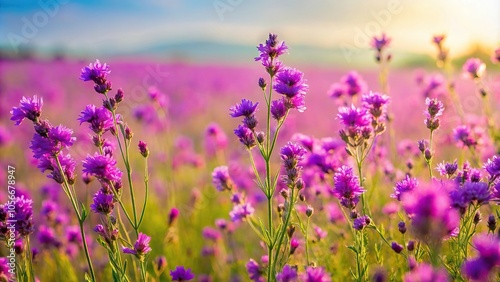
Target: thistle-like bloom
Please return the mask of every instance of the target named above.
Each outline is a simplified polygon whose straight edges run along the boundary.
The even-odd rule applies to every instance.
[[[362,96],[361,100],[363,103],[363,107],[367,109],[374,118],[378,118],[381,117],[386,114],[388,104],[390,99],[389,96],[379,93],[370,91],[369,93]]]
[[[392,242],[391,244],[391,248],[392,248],[394,252],[399,253],[401,253],[404,248],[401,244],[399,244],[396,242]]]
[[[78,119],[81,124],[85,122],[89,123],[89,128],[94,132],[99,135],[113,128],[114,125],[112,113],[104,107],[98,107],[98,108],[93,105],[87,105],[85,109],[81,112]]]
[[[281,121],[284,117],[285,116],[288,109],[287,110],[286,104],[283,97],[282,99],[274,100],[272,101],[271,106],[271,114],[274,119],[278,121]]]
[[[149,253],[152,249],[149,245],[151,239],[152,238],[142,233],[139,233],[133,249],[126,247],[122,247],[122,252],[126,254],[132,254],[134,255],[141,260],[143,260],[145,255]]]
[[[301,281],[308,282],[331,282],[331,279],[329,274],[321,267],[312,267],[310,266],[306,268],[306,273],[302,275],[301,280]]]
[[[276,275],[276,280],[279,282],[294,282],[298,281],[298,278],[297,269],[288,265],[286,265],[282,268],[284,269]]]
[[[9,259],[4,257],[1,257],[0,260],[0,281],[11,281],[14,275],[11,271],[10,273],[11,268],[9,266]]]
[[[366,191],[359,185],[358,177],[354,173],[352,167],[343,166],[338,169],[334,176],[334,188],[333,192],[334,196],[338,198],[343,206],[350,209],[354,209],[359,201],[359,197]]]
[[[250,203],[244,203],[236,205],[235,205],[232,210],[229,214],[232,222],[237,222],[241,221],[249,216],[251,216],[255,211],[255,210]]]
[[[93,204],[90,205],[90,208],[96,213],[106,215],[110,214],[113,210],[114,206],[114,198],[112,194],[107,194],[102,191],[102,190],[100,190],[94,194],[93,200]]]
[[[470,279],[478,281],[487,281],[494,268],[500,266],[500,240],[498,237],[485,235],[486,234],[481,234],[476,236],[473,240],[473,244],[477,250],[478,254],[476,258],[468,260],[463,264],[462,268],[462,272]]]
[[[139,141],[138,146],[140,154],[145,158],[147,158],[149,155],[149,150],[146,143],[142,141]]]
[[[493,180],[500,176],[500,157],[495,155],[492,159],[488,159],[488,161],[484,164],[483,168],[489,173],[491,181],[492,180]]]
[[[477,140],[474,139],[469,128],[465,125],[460,125],[453,130],[453,138],[460,146],[467,147],[473,147],[477,145],[478,144]]]
[[[55,181],[60,184],[64,183],[64,178],[61,174],[56,160],[52,157],[48,156],[43,156],[39,158],[39,161],[37,166],[43,174],[47,169],[52,172],[46,177],[51,178]],[[58,159],[61,166],[63,172],[69,184],[74,184],[76,176],[75,174],[76,162],[69,154],[65,155],[58,154]]]
[[[73,131],[61,125],[55,127],[51,127],[47,132],[47,136],[42,136],[37,133],[35,133],[31,142],[30,150],[32,149],[34,158],[39,159],[45,156],[54,156],[58,153],[64,148],[67,148],[73,145],[77,138],[71,136]]]
[[[10,222],[0,222],[0,229],[3,232],[7,231],[7,226],[12,226],[11,223],[15,226],[12,231],[15,231],[15,238],[25,237],[29,235],[34,232],[33,209],[33,201],[29,199],[23,195],[16,198],[7,205],[0,206],[5,217],[3,220],[7,219]],[[9,205],[13,206],[15,209],[9,209]],[[5,236],[5,234],[1,234]]]
[[[229,172],[229,170],[227,166],[219,166],[214,169],[212,173],[212,182],[215,187],[218,191],[231,190],[234,188],[234,184],[230,177]]]
[[[366,83],[360,75],[355,71],[350,71],[349,73],[341,78],[341,82],[344,86],[345,91],[350,97],[361,94],[365,92],[367,87]]]
[[[447,271],[444,269],[435,269],[430,265],[424,263],[420,263],[419,265],[413,268],[410,272],[406,273],[403,279],[404,282],[435,282],[433,281],[445,282],[450,281],[448,275]]]
[[[429,187],[425,189],[421,188],[416,190],[412,193],[404,196],[404,207],[406,211],[412,218],[411,226],[414,234],[417,238],[427,242],[439,243],[443,238],[452,234],[459,225],[459,216],[456,210],[450,208],[451,204],[449,196],[443,187]]]
[[[278,42],[277,39],[277,35],[270,33],[268,38],[264,44],[260,44],[257,47],[260,53],[259,57],[255,57],[255,61],[261,61],[264,65],[271,60],[273,60],[284,54],[288,51],[288,47],[286,45],[284,41]]]
[[[247,262],[246,267],[250,280],[251,280],[255,282],[263,282],[266,280],[262,277],[263,271],[255,260],[251,259],[250,259],[248,263]]]
[[[463,188],[466,199],[469,203],[476,202],[481,205],[482,204],[487,204],[488,202],[491,198],[491,194],[487,183],[481,182],[466,182],[463,186]]]
[[[276,82],[273,87],[276,92],[280,94],[284,95],[288,98],[291,99],[297,96],[304,96],[309,89],[309,87],[306,83],[306,80],[303,79],[303,73],[296,69],[292,68],[286,67],[277,74],[276,78]]]
[[[486,66],[480,59],[476,58],[469,58],[464,64],[462,69],[465,77],[472,78],[470,79],[475,79],[479,78],[483,76],[485,72]]]
[[[380,52],[387,47],[388,47],[391,41],[391,38],[387,37],[385,33],[382,33],[379,39],[375,35],[372,39],[371,43],[371,47],[375,49],[379,52]]]
[[[248,148],[250,149],[254,147],[256,145],[256,141],[253,134],[252,130],[247,127],[243,125],[238,125],[238,127],[234,130],[234,134],[238,137],[240,142]]]
[[[368,216],[360,216],[362,217],[357,217],[353,222],[353,227],[354,229],[359,231],[363,230],[366,226],[370,224],[371,220]]]
[[[285,146],[281,148],[280,153],[286,173],[286,175],[284,178],[285,182],[290,188],[294,188],[297,181],[300,177],[301,166],[298,166],[299,162],[303,161],[306,153],[305,149],[299,145],[289,142]]]
[[[231,117],[238,117],[243,116],[248,117],[254,115],[255,112],[259,103],[257,101],[254,105],[252,101],[246,99],[242,99],[242,101],[234,106],[230,108],[230,112]]]
[[[88,155],[83,162],[83,172],[91,175],[96,177],[101,181],[106,183],[111,182],[120,182],[121,180],[122,173],[116,166],[116,160],[108,156],[104,156],[97,153],[95,153],[94,156]]]
[[[17,125],[21,124],[25,117],[26,118],[36,123],[41,115],[43,103],[43,98],[38,98],[35,94],[32,98],[27,98],[23,96],[20,102],[19,108],[14,106],[10,112],[12,116],[11,120],[16,122],[16,126]]]
[[[195,275],[192,273],[190,268],[186,269],[185,270],[184,266],[177,266],[175,269],[170,271],[170,275],[172,279],[172,281],[189,281],[193,279],[194,279]]]
[[[87,67],[84,67],[81,71],[80,79],[84,81],[89,81],[91,80],[98,84],[110,73],[109,66],[105,63],[103,64],[97,59],[95,63],[94,64],[90,63]]]
[[[337,117],[341,122],[345,126],[349,128],[353,128],[357,129],[371,125],[371,119],[369,114],[368,114],[366,109],[362,108],[357,108],[353,105],[350,107],[340,107]]]
[[[170,211],[169,215],[169,219],[168,224],[170,226],[175,222],[178,217],[180,212],[179,211],[177,208],[172,208]]]
[[[391,194],[391,197],[396,199],[401,202],[403,194],[413,191],[418,185],[418,181],[416,178],[412,178],[408,175],[406,175],[405,179],[402,180],[396,183],[396,185],[394,188],[394,192],[395,193]]]
[[[444,111],[444,107],[442,102],[435,99],[426,98],[425,105],[426,103],[427,108],[426,112],[423,113],[429,118],[434,118],[442,115],[443,111]]]
[[[449,163],[443,162],[437,165],[436,169],[440,174],[442,176],[446,176],[449,178],[451,177],[457,172],[458,168],[457,160],[456,159],[453,163]]]

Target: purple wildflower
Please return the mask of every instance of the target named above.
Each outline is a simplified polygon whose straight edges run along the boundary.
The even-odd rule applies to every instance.
[[[357,217],[353,222],[353,227],[354,229],[359,231],[363,230],[366,226],[370,224],[371,220],[368,216],[360,216],[362,217]]]
[[[243,116],[248,117],[254,115],[255,112],[259,103],[257,101],[254,105],[252,101],[246,99],[242,99],[241,103],[237,104],[229,109],[231,113],[230,112],[231,117],[238,117]]]
[[[369,92],[369,93],[362,96],[361,100],[363,103],[363,107],[367,109],[374,118],[378,118],[381,117],[386,114],[387,108],[390,98],[386,95],[375,92]]]
[[[462,272],[469,278],[474,280],[483,281],[487,281],[494,268],[500,266],[500,241],[497,237],[481,234],[476,236],[473,240],[473,244],[478,252],[478,256],[465,262],[462,267]]]
[[[169,219],[168,224],[170,226],[175,222],[179,215],[179,210],[176,208],[172,208],[170,211],[169,215]]]
[[[9,205],[13,205],[14,209],[12,210],[8,208],[8,205],[0,206],[3,210],[3,212],[10,223],[0,222],[0,230],[6,230],[7,224],[12,227],[11,223],[15,226],[13,229],[15,233],[16,238],[29,236],[34,231],[33,210],[33,200],[29,199],[22,195],[21,197],[17,197],[12,201],[9,202]]]
[[[298,278],[297,269],[288,265],[285,265],[280,273],[277,274],[276,277],[277,282],[293,282],[298,281]]]
[[[283,99],[274,100],[272,101],[271,106],[271,113],[272,117],[278,121],[279,121],[284,118],[286,114],[288,109],[287,108],[284,99],[282,98]]]
[[[90,205],[90,208],[96,213],[106,215],[110,214],[113,210],[114,206],[114,198],[112,194],[107,194],[105,193],[101,190],[100,190],[94,194],[93,202],[94,203]]]
[[[238,127],[234,130],[234,134],[238,137],[240,142],[248,148],[252,148],[256,145],[256,141],[253,134],[252,130],[247,127],[243,125],[238,125]]]
[[[437,281],[444,282],[449,281],[449,279],[447,271],[443,269],[435,269],[430,265],[423,263],[421,263],[410,271],[411,272],[406,273],[403,279],[404,282],[432,282]]]
[[[380,52],[387,47],[388,47],[391,41],[391,38],[387,37],[385,33],[382,33],[379,39],[375,35],[372,39],[371,43],[371,47],[375,49],[379,52]]]
[[[358,128],[369,126],[371,123],[371,117],[367,114],[367,110],[363,108],[357,108],[353,105],[350,107],[340,107],[338,111],[339,111],[337,117],[341,122],[343,124],[347,127]]]
[[[11,269],[9,266],[9,262],[8,258],[2,257],[0,257],[0,281],[11,281],[13,275],[10,271]]]
[[[237,222],[241,221],[249,216],[251,216],[255,211],[255,210],[250,203],[244,203],[236,205],[235,205],[232,210],[229,214],[232,222]]]
[[[299,246],[300,245],[299,241],[295,238],[292,238],[290,241],[290,255],[294,254],[294,253]]]
[[[143,157],[146,158],[149,156],[149,150],[146,143],[142,141],[139,141],[138,146],[140,152]]]
[[[193,279],[194,279],[195,275],[192,273],[190,268],[186,269],[185,270],[184,266],[177,266],[175,269],[170,271],[170,275],[173,281],[189,281]]]
[[[53,156],[60,152],[63,148],[67,148],[71,146],[76,140],[76,138],[71,136],[73,131],[61,125],[50,128],[47,133],[47,137],[42,136],[36,133],[35,133],[31,142],[30,150],[32,149],[34,158],[39,159],[44,155],[48,155]]]
[[[40,225],[38,232],[37,238],[39,242],[43,245],[56,247],[60,246],[61,242],[58,241],[56,237],[55,231],[53,228],[45,226],[46,225]]]
[[[327,234],[328,234],[327,231],[325,231],[318,226],[314,226],[313,228],[316,239],[318,242],[325,238],[326,238]]]
[[[489,173],[491,181],[492,180],[493,180],[500,176],[500,157],[495,155],[492,159],[488,159],[488,161],[484,164],[483,168]]]
[[[309,88],[309,86],[304,82],[306,82],[303,78],[303,73],[296,69],[287,67],[277,74],[276,79],[276,83],[273,87],[276,92],[280,94],[284,95],[289,98],[292,98],[298,95],[305,95]]]
[[[427,109],[424,113],[428,118],[434,118],[442,115],[443,111],[444,111],[444,107],[442,102],[435,99],[426,98],[425,105],[426,103]]]
[[[81,70],[81,74],[80,79],[84,81],[88,81],[92,80],[93,81],[97,84],[106,78],[106,77],[110,72],[109,67],[106,63],[102,64],[99,62],[98,58],[94,64],[90,63],[89,66],[85,67]]]
[[[401,244],[399,244],[396,242],[392,242],[391,244],[391,248],[392,248],[394,252],[399,253],[401,253],[404,248]]]
[[[333,83],[330,87],[327,93],[330,97],[334,98],[338,98],[342,96],[345,93],[347,93],[346,85],[345,85],[342,83]]]
[[[301,167],[297,165],[304,159],[306,152],[304,148],[299,145],[289,142],[285,146],[281,148],[280,153],[282,161],[286,171],[286,175],[284,178],[285,182],[289,187],[294,188],[297,180],[299,179],[300,175]]]
[[[219,152],[227,147],[228,141],[227,136],[223,130],[218,124],[214,123],[210,123],[207,127],[205,131],[204,147],[207,154],[212,157],[216,156],[217,152]]]
[[[331,280],[330,275],[321,267],[310,267],[310,266],[306,268],[306,273],[301,277],[301,281],[308,282],[330,282]]]
[[[121,180],[122,173],[116,166],[116,160],[108,156],[104,156],[97,153],[95,153],[94,156],[88,155],[83,162],[83,172],[94,176],[101,181],[106,183],[111,181],[116,182],[120,182]]]
[[[460,145],[464,147],[473,147],[477,145],[479,143],[472,136],[470,129],[465,125],[460,125],[453,130],[453,137],[456,142]]]
[[[81,125],[84,121],[85,122],[89,123],[89,128],[95,133],[99,135],[113,128],[114,125],[112,113],[104,107],[100,107],[98,108],[93,105],[87,105],[85,109],[81,113],[79,119]]]
[[[359,197],[366,191],[359,185],[358,177],[353,173],[353,169],[351,167],[343,166],[338,169],[334,176],[334,187],[333,194],[339,199],[341,204],[345,207],[353,210],[359,201]]]
[[[220,239],[221,237],[221,236],[220,232],[216,229],[209,227],[204,227],[202,231],[202,235],[205,239],[213,241],[216,241]]]
[[[396,183],[396,185],[394,188],[394,192],[395,193],[391,194],[391,197],[397,199],[398,201],[402,201],[402,197],[405,193],[413,191],[418,185],[418,181],[416,178],[412,178],[408,175],[406,175],[405,179],[402,180]]]
[[[449,178],[451,177],[457,172],[458,168],[457,160],[456,160],[452,163],[447,163],[443,162],[437,165],[436,169],[440,174],[441,176],[445,176],[445,175]]]
[[[250,259],[248,263],[246,264],[246,268],[250,279],[255,282],[263,282],[265,281],[263,277],[262,278],[263,271],[255,260],[251,259]]]
[[[231,190],[234,188],[234,184],[229,175],[229,170],[227,166],[219,166],[214,169],[212,173],[212,182],[215,187],[218,191]]]
[[[341,78],[341,82],[345,87],[344,89],[349,96],[353,96],[358,95],[365,92],[367,87],[366,83],[360,75],[355,71],[350,71],[348,74]]]
[[[255,57],[255,61],[261,61],[266,67],[266,62],[277,58],[281,55],[286,53],[288,51],[288,47],[286,46],[284,41],[278,42],[277,39],[277,35],[275,34],[270,33],[268,38],[265,43],[266,44],[260,44],[257,47],[260,53],[259,57]]]
[[[464,76],[469,78],[474,79],[482,77],[485,71],[486,67],[486,66],[480,59],[476,58],[469,58],[464,64],[462,69],[464,74]]]
[[[463,186],[463,188],[467,201],[471,202],[475,201],[479,204],[487,204],[491,197],[491,194],[488,187],[488,184],[483,182],[466,182]]]
[[[35,123],[37,122],[41,114],[43,103],[43,98],[38,98],[35,94],[32,98],[27,98],[23,96],[20,103],[19,107],[13,107],[10,112],[12,116],[11,120],[16,122],[16,126],[17,125],[21,124],[25,117]]]
[[[149,245],[151,239],[152,238],[142,233],[139,233],[133,249],[126,247],[122,247],[122,252],[126,254],[132,254],[134,255],[141,260],[144,259],[144,255],[148,254],[152,249],[151,249]]]

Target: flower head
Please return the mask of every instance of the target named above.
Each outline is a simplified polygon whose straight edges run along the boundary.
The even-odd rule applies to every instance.
[[[378,118],[382,116],[386,113],[388,104],[390,99],[389,96],[375,92],[369,92],[369,93],[362,96],[361,100],[363,103],[363,107],[367,109],[373,117]]]
[[[139,258],[141,260],[143,260],[145,255],[149,253],[152,249],[149,245],[151,239],[152,238],[142,233],[139,233],[133,249],[127,247],[123,247],[122,249],[123,253],[128,254],[132,254]]]
[[[344,86],[344,89],[347,94],[352,97],[353,96],[358,95],[365,92],[367,87],[366,83],[360,75],[355,71],[351,71],[341,78],[341,82]]]
[[[366,191],[359,185],[358,177],[354,173],[352,167],[343,166],[338,169],[334,176],[334,188],[333,192],[334,196],[338,198],[343,206],[350,209],[354,209],[359,201],[359,197]]]
[[[104,182],[108,182],[110,181],[117,182],[121,181],[122,172],[116,167],[116,160],[115,160],[109,156],[101,155],[95,152],[94,156],[88,155],[83,162],[83,172],[94,176],[100,180]]]
[[[91,63],[86,67],[84,67],[81,71],[80,79],[84,81],[88,81],[93,80],[96,84],[106,78],[106,76],[110,73],[109,66],[105,63],[103,64],[97,59],[95,63]]]
[[[276,276],[276,280],[279,282],[293,282],[298,281],[298,278],[297,269],[289,265],[285,265],[282,270],[283,271],[279,272]]]
[[[418,185],[418,181],[416,178],[412,178],[408,175],[406,175],[405,179],[402,180],[396,183],[396,185],[394,188],[394,192],[395,193],[391,194],[391,197],[396,199],[399,201],[403,200],[402,199],[403,194],[413,191]]]
[[[237,222],[241,221],[249,216],[251,216],[255,211],[255,210],[250,203],[243,203],[235,205],[229,214],[232,222]]]
[[[303,79],[303,73],[296,69],[292,68],[286,67],[279,72],[276,76],[276,83],[273,87],[276,92],[280,94],[284,95],[289,98],[292,98],[298,95],[305,95],[309,88],[310,87],[306,84],[306,80]]]
[[[255,57],[255,61],[262,61],[263,63],[270,60],[275,59],[284,54],[288,51],[288,47],[286,46],[284,41],[278,42],[277,39],[277,35],[275,34],[270,33],[268,38],[265,43],[266,44],[260,44],[257,47],[260,53],[259,57]]]
[[[251,129],[250,129],[246,126],[240,124],[234,131],[234,134],[238,137],[240,142],[248,148],[252,148],[256,145],[256,141],[254,137],[254,135]]]
[[[438,281],[443,282],[450,281],[446,270],[442,269],[435,269],[430,265],[423,263],[421,263],[409,272],[405,274],[403,281],[406,282],[431,282]]]
[[[35,94],[32,98],[27,98],[23,96],[20,102],[19,108],[14,106],[10,112],[12,116],[11,120],[16,122],[16,125],[18,125],[26,118],[36,123],[38,120],[41,114],[43,103],[43,98],[38,98]]]
[[[100,190],[94,194],[93,202],[94,203],[90,205],[91,210],[97,213],[105,215],[109,214],[113,211],[114,205],[114,198],[112,194],[107,194],[105,193],[101,190]]]
[[[321,267],[310,267],[310,266],[306,268],[306,273],[301,277],[301,281],[308,282],[330,282],[331,280],[330,275]]]
[[[376,49],[379,53],[380,52],[387,47],[388,47],[391,41],[391,38],[387,37],[385,33],[382,33],[380,37],[378,39],[375,35],[372,39],[371,44],[372,48]]]
[[[456,160],[452,163],[447,163],[443,162],[439,164],[438,164],[436,169],[440,174],[442,176],[446,176],[450,177],[454,175],[457,171],[458,167],[457,160]]]
[[[234,184],[229,175],[229,170],[227,166],[219,166],[214,169],[212,173],[212,182],[218,191],[231,190],[234,188]]]
[[[283,98],[280,99],[272,101],[271,106],[271,114],[274,119],[278,121],[279,121],[284,118],[288,109],[287,110],[286,104]]]
[[[184,266],[177,266],[175,269],[170,271],[170,275],[173,281],[189,281],[193,279],[194,279],[195,275],[192,273],[190,268],[186,269],[185,270]]]
[[[339,111],[337,117],[346,127],[359,128],[365,127],[371,125],[371,119],[369,114],[368,114],[366,109],[362,108],[357,108],[353,105],[350,107],[340,107],[338,111]]]
[[[231,117],[238,117],[243,116],[247,117],[252,116],[255,112],[257,108],[258,104],[258,102],[254,104],[253,103],[252,101],[246,99],[242,99],[242,101],[238,104],[230,108],[230,112]]]
[[[371,220],[368,216],[360,216],[362,217],[357,217],[353,222],[353,228],[356,230],[361,231],[365,227],[370,224]]]
[[[477,257],[466,261],[462,267],[462,271],[468,278],[479,281],[487,281],[494,268],[500,266],[500,240],[498,237],[485,235],[486,234],[481,234],[476,236],[473,240],[473,246],[477,249],[478,255]]]
[[[254,281],[255,282],[263,282],[265,281],[263,277],[262,278],[263,271],[259,265],[255,260],[251,259],[250,259],[248,263],[246,264],[246,268],[249,275],[250,280]]]
[[[104,107],[96,107],[93,105],[87,105],[85,109],[81,112],[78,119],[81,124],[85,122],[89,123],[89,128],[97,134],[102,134],[107,131],[113,128],[114,125],[112,113]]]
[[[469,58],[464,64],[462,69],[465,77],[472,78],[470,79],[475,79],[479,78],[483,76],[486,68],[486,66],[480,59],[476,58]]]
[[[489,173],[490,177],[490,179],[496,179],[499,175],[500,177],[500,157],[495,155],[492,159],[488,159],[488,161],[484,164],[483,168]]]
[[[472,134],[468,126],[464,125],[460,125],[453,130],[453,137],[456,142],[460,145],[464,147],[473,147],[477,145],[478,144],[477,140],[473,138]]]

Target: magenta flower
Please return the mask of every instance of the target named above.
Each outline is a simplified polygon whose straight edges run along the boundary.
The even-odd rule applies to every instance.
[[[234,134],[238,137],[240,142],[248,148],[252,148],[256,145],[256,141],[254,137],[254,134],[251,129],[250,129],[246,126],[240,124],[234,131]]]
[[[142,141],[139,141],[138,146],[140,154],[145,158],[147,158],[149,155],[149,150],[146,143]]]
[[[4,279],[4,281],[9,281],[13,278],[14,274],[8,270],[12,270],[11,269],[9,266],[9,259],[5,257],[0,257],[0,279]]]
[[[426,98],[425,105],[426,103],[427,108],[426,112],[423,113],[429,118],[433,118],[432,119],[436,117],[441,116],[444,110],[444,107],[442,102],[435,99]]]
[[[227,136],[223,130],[218,124],[214,123],[210,123],[207,127],[205,131],[204,147],[207,154],[212,157],[216,155],[217,152],[223,150],[227,147],[228,141]]]
[[[254,281],[255,282],[263,282],[266,280],[262,277],[263,271],[255,260],[251,259],[250,259],[248,263],[246,264],[246,268],[249,275],[250,280]]]
[[[360,128],[369,126],[371,123],[371,119],[369,114],[368,114],[366,109],[362,108],[357,108],[353,105],[350,107],[340,107],[337,117],[341,122],[345,126],[349,128],[354,128],[358,129]]]
[[[333,98],[337,98],[341,97],[344,93],[347,93],[346,85],[345,85],[342,83],[333,83],[330,87],[327,93],[328,95],[329,96]]]
[[[468,278],[479,281],[489,281],[490,274],[494,273],[494,268],[500,266],[500,241],[498,237],[485,235],[486,234],[478,234],[473,240],[473,246],[477,249],[478,255],[477,257],[466,261],[462,267],[462,271]]]
[[[462,69],[465,77],[467,77],[473,79],[479,78],[483,76],[485,72],[486,66],[480,59],[476,58],[469,58],[464,64]]]
[[[276,83],[273,88],[278,93],[284,95],[289,98],[293,97],[300,94],[305,95],[309,88],[309,87],[305,82],[307,81],[303,79],[303,73],[296,69],[287,67],[277,74],[276,79]]]
[[[375,49],[379,52],[380,52],[387,47],[388,47],[391,41],[391,38],[387,37],[385,33],[382,33],[380,37],[378,39],[375,35],[372,39],[371,43],[371,47]]]
[[[386,114],[387,110],[387,107],[390,99],[389,96],[375,92],[369,92],[369,93],[362,96],[361,99],[364,108],[366,108],[374,118],[377,118],[382,117]]]
[[[368,216],[360,216],[362,217],[357,217],[353,222],[353,227],[354,229],[359,231],[363,230],[366,226],[370,224],[371,220]]]
[[[126,254],[132,254],[134,255],[141,260],[143,260],[145,255],[149,253],[152,250],[149,245],[151,239],[152,238],[142,233],[139,233],[133,249],[126,247],[122,247],[122,252]]]
[[[112,113],[104,107],[100,107],[98,108],[93,105],[87,105],[85,109],[81,113],[78,119],[82,125],[83,121],[89,123],[89,128],[94,132],[99,135],[113,128],[114,125]]]
[[[237,222],[241,221],[249,216],[251,216],[255,211],[255,210],[250,203],[243,203],[241,204],[235,205],[229,214],[232,222]]]
[[[230,112],[231,117],[238,117],[243,116],[248,117],[254,115],[258,105],[258,102],[254,104],[253,103],[252,101],[246,99],[242,99],[242,101],[234,106],[230,108]]]
[[[402,196],[406,193],[413,191],[418,185],[418,181],[416,178],[412,178],[408,175],[406,175],[405,179],[404,179],[399,182],[397,182],[395,187],[394,188],[394,193],[390,195],[392,196],[390,197],[397,199],[398,201],[402,201]]]
[[[115,201],[113,195],[104,193],[102,190],[100,190],[94,194],[93,200],[93,204],[90,205],[90,208],[96,213],[105,215],[110,214],[113,210]]]
[[[8,226],[14,226],[13,231],[15,231],[15,238],[25,237],[29,235],[34,232],[33,209],[33,201],[29,199],[23,195],[8,202],[8,204],[0,205],[0,209],[1,209],[6,218],[3,218],[3,220],[8,219],[8,222],[0,222],[0,229],[1,235],[6,238],[10,235],[6,234]]]
[[[16,126],[17,125],[21,124],[25,117],[26,118],[36,123],[41,115],[43,103],[43,98],[38,98],[35,94],[32,98],[27,98],[23,96],[20,102],[19,107],[13,107],[10,112],[12,116],[11,120],[16,122]]]
[[[84,81],[88,81],[92,80],[93,81],[97,84],[102,80],[106,78],[106,76],[110,73],[109,66],[105,63],[103,64],[97,59],[95,63],[94,64],[90,63],[87,67],[84,67],[81,71],[80,79]]]
[[[356,71],[350,71],[349,73],[341,78],[341,82],[344,86],[344,89],[347,94],[352,97],[352,96],[359,95],[365,92],[367,88],[366,82],[363,79]]]
[[[447,163],[443,162],[437,165],[436,169],[440,174],[442,176],[446,176],[450,177],[454,175],[457,171],[458,167],[457,160],[456,160],[452,163]]]
[[[410,271],[411,272],[406,273],[403,279],[404,282],[436,282],[434,281],[445,282],[450,281],[448,275],[447,271],[443,269],[435,269],[430,265],[423,263],[421,263]]]
[[[212,173],[212,182],[215,187],[218,191],[231,190],[234,188],[234,184],[229,175],[229,170],[227,166],[219,166],[214,169]]]
[[[121,182],[122,173],[116,166],[116,160],[108,156],[101,155],[96,152],[94,156],[88,155],[83,162],[83,172],[94,176],[101,181],[106,182],[114,181],[112,182]]]
[[[484,164],[483,168],[489,173],[490,177],[490,181],[491,181],[495,180],[499,175],[500,177],[500,157],[495,155],[492,159],[488,159],[488,161]]]
[[[282,271],[277,274],[276,277],[277,282],[294,282],[298,281],[298,277],[297,270],[295,267],[291,267],[290,265],[285,265],[282,270]]]
[[[338,169],[334,176],[334,188],[333,193],[336,198],[340,200],[340,203],[345,207],[350,209],[354,209],[359,201],[359,197],[366,191],[359,185],[358,177],[353,173],[353,169],[351,167],[343,166]]]
[[[278,42],[277,39],[277,35],[275,34],[270,33],[268,38],[265,43],[266,44],[258,44],[260,45],[256,47],[260,53],[259,57],[255,57],[255,61],[260,61],[264,64],[265,64],[269,61],[275,59],[284,54],[288,51],[288,47],[286,45],[284,41]]]
[[[177,208],[173,208],[170,210],[169,217],[168,225],[171,226],[175,221],[178,217],[180,212],[179,211]]]
[[[464,147],[473,147],[477,145],[478,143],[476,139],[474,139],[470,130],[466,125],[460,125],[453,130],[453,139],[460,145]]]
[[[272,101],[271,106],[271,114],[274,119],[278,121],[280,121],[285,116],[288,109],[287,110],[286,104],[283,98],[282,99],[274,100]]]
[[[220,232],[216,229],[209,227],[205,227],[202,231],[202,235],[205,239],[213,241],[218,241],[221,237],[221,236]]]
[[[193,279],[194,279],[195,275],[192,273],[190,268],[186,269],[185,270],[184,266],[177,266],[175,269],[170,271],[170,275],[172,279],[172,281],[189,281]]]
[[[310,266],[306,268],[306,273],[302,275],[301,280],[301,281],[308,282],[331,282],[331,279],[329,274],[321,267],[312,267]]]

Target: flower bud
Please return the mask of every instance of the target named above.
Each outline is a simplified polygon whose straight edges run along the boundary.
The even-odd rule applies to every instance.
[[[306,213],[307,217],[311,217],[314,212],[314,209],[310,206],[308,206],[306,210]]]

